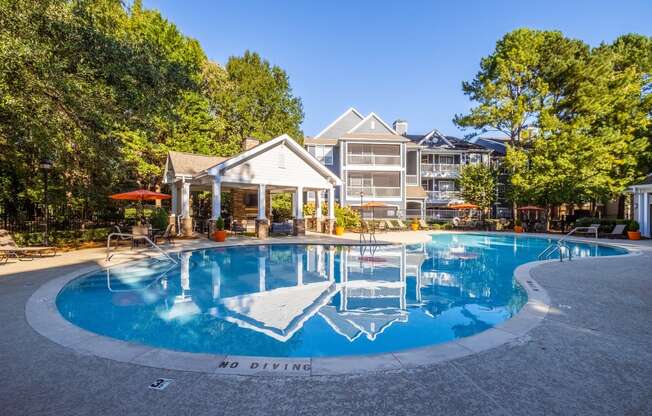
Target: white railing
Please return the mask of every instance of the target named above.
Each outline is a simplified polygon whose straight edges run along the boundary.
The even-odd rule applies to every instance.
[[[362,191],[364,194],[364,198],[381,197],[401,197],[401,187],[379,187],[357,186],[347,186],[347,197],[352,198],[359,198]]]
[[[369,154],[352,154],[348,153],[347,156],[347,164],[354,165],[399,165],[399,167],[401,163],[401,159],[400,155],[391,155]]]
[[[459,164],[436,164],[422,163],[421,166],[422,172],[427,173],[425,172],[431,173],[429,172],[436,173],[459,173],[461,165]]]
[[[434,219],[452,219],[459,215],[458,211],[451,209],[438,209],[426,209],[426,217]]]
[[[448,200],[455,199],[459,198],[459,191],[427,191],[428,199],[431,200]]]
[[[406,184],[409,185],[419,185],[418,175],[406,175]]]

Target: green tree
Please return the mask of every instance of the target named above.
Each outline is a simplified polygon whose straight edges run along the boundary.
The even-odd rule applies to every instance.
[[[287,134],[301,143],[304,135],[299,127],[304,117],[301,100],[293,96],[287,73],[277,66],[273,66],[254,52],[246,51],[242,57],[230,57],[226,65],[227,85],[215,95],[215,107],[217,111],[217,115],[225,120],[227,141],[242,143],[246,137],[254,137],[262,141],[266,141],[282,134]]]
[[[490,166],[482,163],[465,165],[461,170],[458,182],[462,199],[479,207],[484,215],[490,208],[496,197],[496,171]]]

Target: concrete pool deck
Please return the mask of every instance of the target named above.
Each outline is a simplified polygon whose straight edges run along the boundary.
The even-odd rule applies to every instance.
[[[0,318],[4,332],[0,340],[0,367],[3,371],[0,392],[3,409],[9,414],[114,414],[118,413],[163,414],[233,414],[286,414],[291,413],[336,414],[403,414],[416,412],[458,414],[557,414],[650,413],[652,406],[648,387],[652,379],[652,328],[649,324],[652,313],[652,241],[645,241],[631,246],[641,250],[641,255],[621,258],[603,258],[542,265],[531,270],[532,276],[550,296],[550,311],[543,321],[524,336],[505,345],[433,365],[356,375],[301,378],[255,378],[158,369],[101,358],[55,344],[33,331],[25,320],[24,306],[36,289],[48,281],[83,268],[100,264],[104,250],[87,250],[27,263],[12,263],[0,267]],[[147,385],[159,377],[176,380],[162,392],[147,390]],[[382,233],[377,240],[394,240],[390,234],[400,234],[402,239],[423,238],[422,233]],[[187,248],[213,244],[209,242],[183,242]],[[325,239],[309,235],[305,240],[316,239],[323,243]]]

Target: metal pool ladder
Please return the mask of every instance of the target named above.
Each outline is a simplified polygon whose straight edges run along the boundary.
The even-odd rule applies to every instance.
[[[564,255],[564,250],[566,253],[569,261],[573,260],[572,259],[572,252],[566,241],[570,236],[579,231],[584,232],[594,232],[597,239],[598,233],[598,229],[595,227],[576,227],[561,238],[550,244],[538,255],[538,260],[543,260],[550,259],[551,256],[557,252],[559,253],[559,258],[563,263]]]
[[[111,245],[110,245],[112,237],[124,237],[127,239],[133,239],[133,234],[123,233],[116,233],[110,233],[107,239],[107,246],[106,261],[110,261],[113,256],[111,252]],[[179,263],[170,256],[161,248],[150,239],[146,236],[138,236],[138,239],[146,241],[150,246],[154,248],[164,256],[168,260],[174,264],[178,264]]]

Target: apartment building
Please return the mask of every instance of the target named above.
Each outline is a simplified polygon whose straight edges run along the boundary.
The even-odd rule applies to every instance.
[[[335,192],[336,200],[342,205],[357,208],[364,204],[376,202],[385,207],[374,208],[374,216],[382,218],[425,217],[439,219],[449,219],[457,214],[450,206],[462,202],[457,183],[461,166],[468,163],[490,163],[493,150],[483,146],[450,136],[444,136],[437,129],[421,135],[408,134],[408,122],[398,119],[391,126],[373,112],[365,116],[351,107],[315,136],[304,138],[304,144],[308,151],[342,179],[343,185]]]

